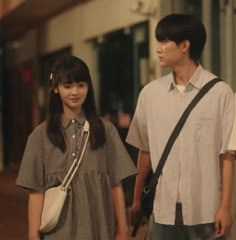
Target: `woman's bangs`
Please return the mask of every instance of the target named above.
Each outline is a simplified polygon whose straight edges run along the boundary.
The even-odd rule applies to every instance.
[[[64,84],[70,84],[74,82],[78,83],[81,82],[87,82],[85,77],[83,77],[83,72],[77,69],[69,69],[65,71],[61,74],[61,77],[60,82]]]

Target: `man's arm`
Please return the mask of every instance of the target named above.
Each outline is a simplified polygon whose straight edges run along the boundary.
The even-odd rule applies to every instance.
[[[222,195],[221,200],[220,207],[217,213],[216,217],[215,230],[215,234],[218,238],[220,236],[227,235],[228,234],[232,225],[232,214],[231,210],[232,200],[233,185],[234,165],[234,160],[235,158],[233,154],[230,153],[220,154],[221,167],[221,171],[222,191]]]
[[[136,177],[133,202],[131,209],[131,222],[133,225],[136,214],[139,212],[141,203],[141,198],[145,182],[146,179],[151,169],[151,164],[150,153],[145,151],[140,150],[139,153],[138,157],[137,166],[138,173]]]

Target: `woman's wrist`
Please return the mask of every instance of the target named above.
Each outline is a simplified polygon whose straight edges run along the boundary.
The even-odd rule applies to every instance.
[[[30,233],[28,238],[30,239],[28,240],[40,240],[40,236],[39,232],[35,232],[37,233]]]
[[[117,233],[128,233],[128,225],[126,225],[128,224],[117,227]]]

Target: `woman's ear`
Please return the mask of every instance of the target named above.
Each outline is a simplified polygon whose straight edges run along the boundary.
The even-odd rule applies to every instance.
[[[54,93],[57,94],[59,93],[57,88],[53,89]]]

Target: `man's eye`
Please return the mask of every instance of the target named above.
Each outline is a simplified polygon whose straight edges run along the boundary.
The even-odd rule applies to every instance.
[[[169,42],[169,40],[167,39],[163,39],[165,40],[158,41],[162,44]]]

